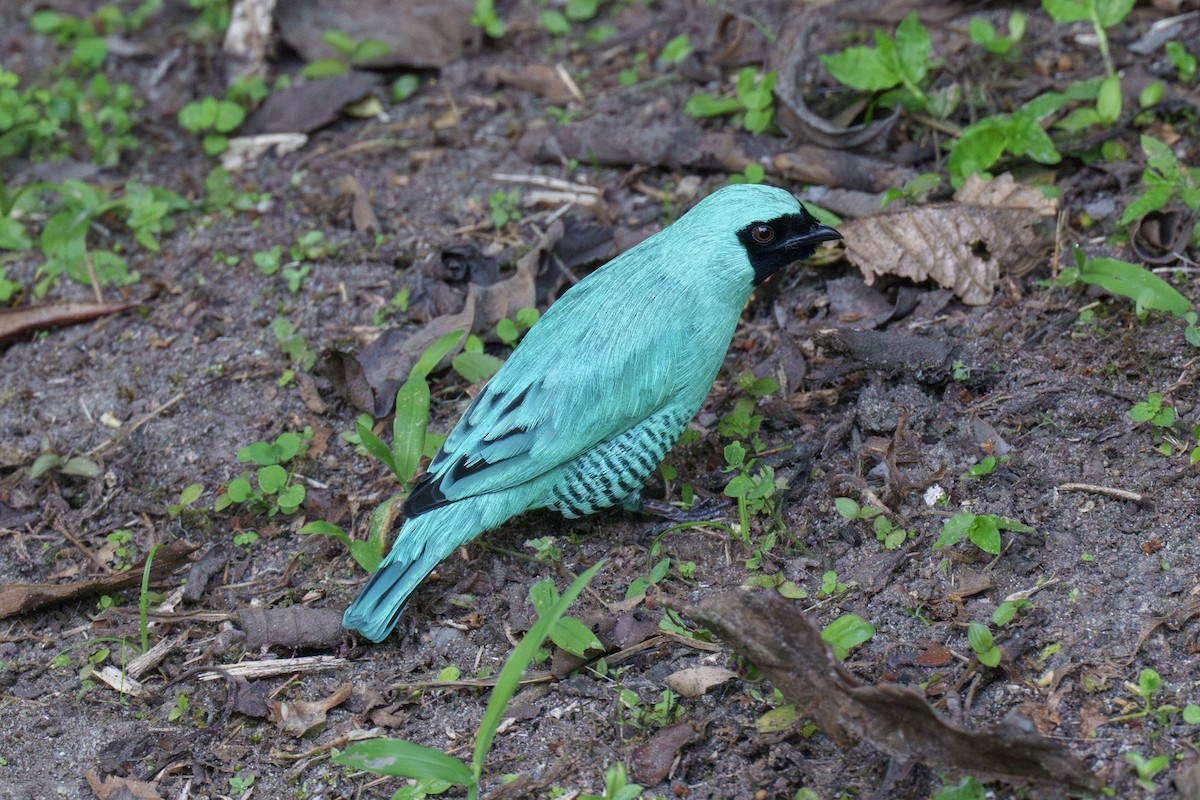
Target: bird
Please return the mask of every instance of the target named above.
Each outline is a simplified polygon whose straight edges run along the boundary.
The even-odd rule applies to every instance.
[[[638,510],[642,487],[699,410],[722,365],[745,306],[755,288],[784,267],[811,256],[822,242],[843,238],[836,230],[817,221],[788,190],[761,184],[731,184],[712,193],[671,224],[581,279],[548,308],[461,416],[401,506],[405,520],[389,552],[343,615],[343,627],[379,643],[393,630],[415,588],[460,545],[524,512],[545,507],[573,519],[615,506]]]

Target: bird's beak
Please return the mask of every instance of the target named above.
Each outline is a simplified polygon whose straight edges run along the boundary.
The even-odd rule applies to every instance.
[[[787,242],[788,249],[799,249],[805,247],[813,247],[822,242],[843,239],[842,235],[833,228],[823,224],[818,224],[810,230],[792,237]]]

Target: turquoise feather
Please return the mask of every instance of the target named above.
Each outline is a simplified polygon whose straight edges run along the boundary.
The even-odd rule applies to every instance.
[[[767,186],[737,185],[718,190],[670,226],[588,275],[552,305],[464,413],[403,506],[407,519],[386,558],[345,613],[342,625],[380,642],[394,627],[411,593],[438,563],[466,541],[524,511],[547,507],[574,518],[618,504],[636,508],[641,488],[701,406],[724,359],[744,306],[754,288],[778,269],[811,254],[820,242],[841,237],[837,232],[816,222],[787,191]]]

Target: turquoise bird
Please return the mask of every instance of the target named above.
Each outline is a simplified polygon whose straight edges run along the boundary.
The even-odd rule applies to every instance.
[[[746,302],[755,288],[779,269],[811,255],[820,242],[842,238],[837,231],[816,221],[788,191],[763,185],[734,185],[716,191],[670,226],[583,278],[550,307],[463,414],[402,507],[406,520],[389,553],[345,612],[342,625],[381,642],[394,627],[411,594],[434,567],[460,545],[526,511],[548,507],[571,519],[619,504],[632,510],[640,507],[640,489],[698,411],[720,369]]]

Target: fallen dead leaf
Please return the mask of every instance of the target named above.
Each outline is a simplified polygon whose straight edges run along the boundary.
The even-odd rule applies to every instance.
[[[299,738],[304,737],[325,724],[328,711],[346,701],[352,695],[352,685],[344,684],[327,697],[317,701],[304,701],[282,702],[267,699],[268,719],[284,733]]]
[[[931,280],[953,291],[967,305],[989,304],[1002,268],[1013,274],[1023,274],[1048,254],[1049,241],[1034,226],[1056,211],[1056,201],[1044,199],[1038,191],[1016,185],[1010,176],[1002,175],[986,185],[971,179],[956,195],[955,202],[910,207],[849,222],[840,227],[845,238],[847,258],[861,270],[868,285],[883,275],[901,276],[916,282]]]
[[[702,695],[711,688],[739,676],[734,672],[726,668],[710,666],[701,666],[676,671],[664,679],[666,686],[676,693],[684,697],[694,697]]]
[[[756,665],[775,686],[840,746],[847,749],[856,741],[866,741],[903,762],[913,759],[932,768],[955,770],[1018,784],[1039,783],[1075,789],[1094,789],[1096,780],[1073,754],[1059,743],[1040,737],[1030,722],[1016,715],[987,729],[969,730],[941,719],[923,697],[911,688],[891,684],[861,685],[837,661],[821,638],[819,630],[790,602],[774,594],[732,590],[713,596],[684,613],[714,630],[727,643]]]
[[[90,787],[99,800],[161,800],[161,796],[153,784],[138,780],[109,775],[102,782],[96,769],[89,769],[84,775]]]
[[[0,342],[29,331],[45,329],[56,326],[72,324],[119,312],[136,307],[136,303],[117,302],[115,303],[65,303],[47,304],[6,309],[0,309]]]
[[[631,761],[631,770],[635,781],[647,786],[655,786],[667,778],[678,751],[699,738],[700,734],[690,723],[680,723],[660,730],[647,741],[634,750]]]

